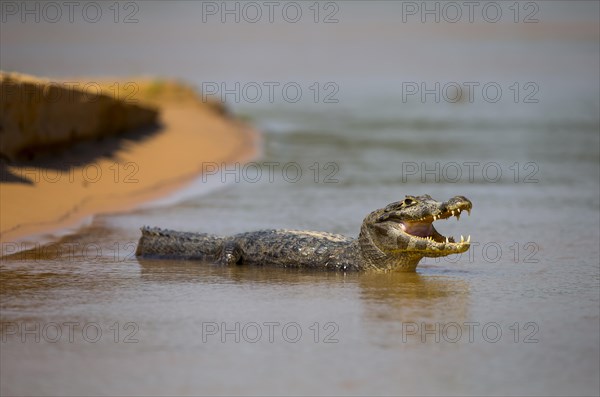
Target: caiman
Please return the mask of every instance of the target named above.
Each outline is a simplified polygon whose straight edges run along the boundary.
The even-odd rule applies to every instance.
[[[466,252],[470,246],[470,236],[457,242],[454,238],[441,235],[433,226],[434,221],[454,216],[460,219],[461,211],[470,213],[473,204],[464,196],[456,196],[445,202],[437,202],[428,195],[416,196],[406,196],[404,200],[392,203],[367,215],[362,224],[359,235],[356,239],[337,234],[322,232],[290,230],[264,230],[242,233],[231,236],[220,236],[202,233],[181,232],[156,228],[144,227],[135,255],[147,258],[180,259],[198,260],[226,265],[244,265],[275,266],[291,268],[304,268],[339,271],[364,271],[368,270],[413,272],[423,257],[437,257]]]

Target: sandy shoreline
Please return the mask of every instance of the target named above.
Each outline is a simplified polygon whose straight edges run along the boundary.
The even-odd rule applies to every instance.
[[[5,171],[13,177],[10,182],[0,182],[0,240],[2,244],[22,241],[26,238],[74,226],[94,214],[131,210],[146,202],[161,198],[185,186],[201,174],[204,163],[228,163],[248,161],[258,154],[258,134],[247,125],[223,113],[218,105],[205,103],[188,88],[175,83],[161,83],[160,89],[156,90],[155,82],[142,82],[140,84],[140,100],[158,106],[160,113],[160,126],[155,130],[129,137],[108,138],[108,142],[86,142],[79,145],[93,158],[90,162],[72,161],[73,153],[53,161],[50,167],[31,165],[7,166]],[[106,155],[107,148],[112,152]]]

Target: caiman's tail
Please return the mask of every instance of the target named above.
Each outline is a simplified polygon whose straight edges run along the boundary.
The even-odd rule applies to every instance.
[[[136,255],[139,256],[152,258],[195,259],[209,261],[216,261],[220,256],[223,245],[223,237],[207,234],[200,233],[180,232],[158,228],[142,227],[141,229],[142,235],[137,246]]]

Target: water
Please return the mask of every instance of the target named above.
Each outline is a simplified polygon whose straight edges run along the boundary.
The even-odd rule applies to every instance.
[[[3,324],[0,385],[2,394],[243,394],[595,395],[599,394],[600,317],[600,258],[598,36],[586,36],[585,29],[598,6],[594,3],[541,2],[541,22],[522,31],[523,25],[399,25],[393,13],[399,6],[382,2],[370,7],[360,3],[341,3],[339,25],[197,24],[199,17],[180,3],[165,14],[147,6],[138,26],[116,26],[105,35],[140,29],[162,47],[170,40],[181,40],[169,50],[171,58],[153,59],[145,41],[132,37],[127,45],[140,45],[133,67],[122,56],[109,60],[73,57],[77,50],[60,44],[51,34],[49,48],[75,60],[76,65],[64,65],[50,52],[45,68],[24,62],[37,54],[10,44],[27,40],[26,35],[5,39],[3,69],[18,64],[23,71],[55,74],[162,72],[185,78],[200,86],[207,81],[297,81],[308,94],[311,81],[334,81],[339,85],[338,103],[316,103],[306,96],[299,102],[232,103],[235,111],[248,117],[264,134],[263,156],[253,166],[213,175],[210,183],[218,189],[177,203],[120,214],[96,216],[90,226],[58,241],[59,255],[52,249],[2,261],[1,320]],[[460,257],[422,260],[416,274],[324,274],[281,269],[229,268],[187,262],[136,260],[132,255],[141,224],[224,234],[271,227],[321,230],[355,236],[365,214],[409,194],[429,194],[440,200],[461,194],[473,201],[473,215],[435,223],[445,235],[472,234],[471,250]],[[402,81],[495,81],[509,99],[493,103],[402,100]],[[539,103],[514,103],[509,86],[516,81],[537,83]],[[126,54],[124,44],[99,41],[92,48]],[[210,29],[217,34],[210,40],[192,40]],[[155,28],[176,25],[175,30],[158,35]],[[90,27],[64,27],[90,35]],[[413,29],[419,40],[404,36]],[[275,29],[283,38],[273,37],[268,29]],[[241,50],[246,64],[235,60]],[[42,24],[35,29],[56,29]]]

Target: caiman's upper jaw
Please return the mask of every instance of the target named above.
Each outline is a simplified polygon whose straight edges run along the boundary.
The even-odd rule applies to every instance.
[[[465,211],[470,215],[470,212],[472,208],[472,205],[470,201],[460,201],[455,203],[444,205],[441,206],[441,209],[438,209],[430,214],[419,219],[413,220],[414,219],[409,220],[412,222],[416,221],[421,222],[432,222],[441,219],[446,219],[452,216],[456,216],[458,221],[462,212]]]

